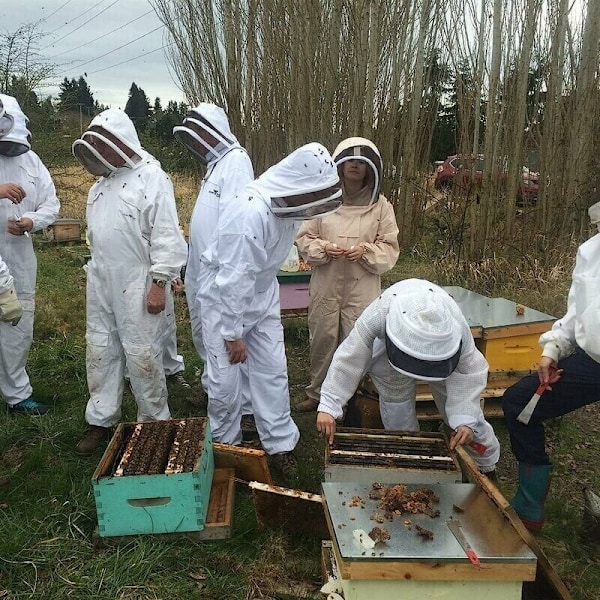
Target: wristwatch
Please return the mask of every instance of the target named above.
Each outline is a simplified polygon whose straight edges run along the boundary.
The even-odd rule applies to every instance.
[[[154,284],[158,286],[158,287],[165,288],[167,285],[167,280],[161,279],[153,279],[152,282]]]

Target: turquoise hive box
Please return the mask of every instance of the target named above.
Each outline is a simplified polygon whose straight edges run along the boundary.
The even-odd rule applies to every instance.
[[[195,532],[204,530],[214,470],[213,446],[208,418],[188,418],[176,420],[120,424],[93,475],[92,482],[98,518],[98,532],[100,537]]]

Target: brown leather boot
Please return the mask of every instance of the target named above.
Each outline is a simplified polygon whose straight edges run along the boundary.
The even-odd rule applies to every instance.
[[[93,425],[89,425],[86,437],[81,440],[76,446],[76,453],[81,456],[90,456],[109,438],[110,430],[109,428],[102,427]]]
[[[306,396],[304,400],[299,403],[294,407],[297,412],[311,412],[316,411],[317,407],[318,407],[319,401],[313,399]]]

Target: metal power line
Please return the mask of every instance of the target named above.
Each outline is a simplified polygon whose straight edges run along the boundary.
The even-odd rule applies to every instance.
[[[77,68],[79,68],[96,61],[109,55],[125,47],[130,45],[139,40],[165,27],[162,25],[150,31],[145,33],[130,41],[99,56],[74,66]]]
[[[93,74],[99,73],[127,63],[161,50],[170,46],[174,43],[172,42],[164,45],[151,51],[145,52],[135,57],[126,60],[98,70],[89,72],[88,75]]]
[[[103,9],[98,13],[71,31],[52,43],[40,49],[42,50],[56,44],[80,29],[86,25],[90,22],[98,17],[109,9],[120,0],[114,0],[112,3]]]
[[[53,16],[63,8],[73,1],[74,0],[67,0],[65,3],[55,10],[49,15],[48,15],[41,20],[41,22],[44,22],[51,18]]]
[[[48,59],[52,59],[63,55],[67,53],[72,52],[81,48],[85,46],[88,46],[101,39],[124,28],[134,22],[155,11],[151,10],[147,12],[108,32],[98,37],[88,41],[78,46],[69,49],[52,56],[48,57]]]

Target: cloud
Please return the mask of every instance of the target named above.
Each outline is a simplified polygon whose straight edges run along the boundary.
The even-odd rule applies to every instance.
[[[0,9],[0,24],[4,33],[12,33],[25,24],[36,24],[37,31],[43,34],[39,42],[39,58],[55,66],[55,77],[39,93],[43,96],[57,96],[59,83],[65,78],[72,79],[84,76],[96,100],[105,105],[124,108],[132,82],[145,91],[151,103],[159,96],[164,107],[169,100],[183,101],[184,97],[169,69],[164,47],[167,42],[164,28],[147,0],[24,0],[27,4],[27,11],[23,11],[23,2],[2,2]]]

